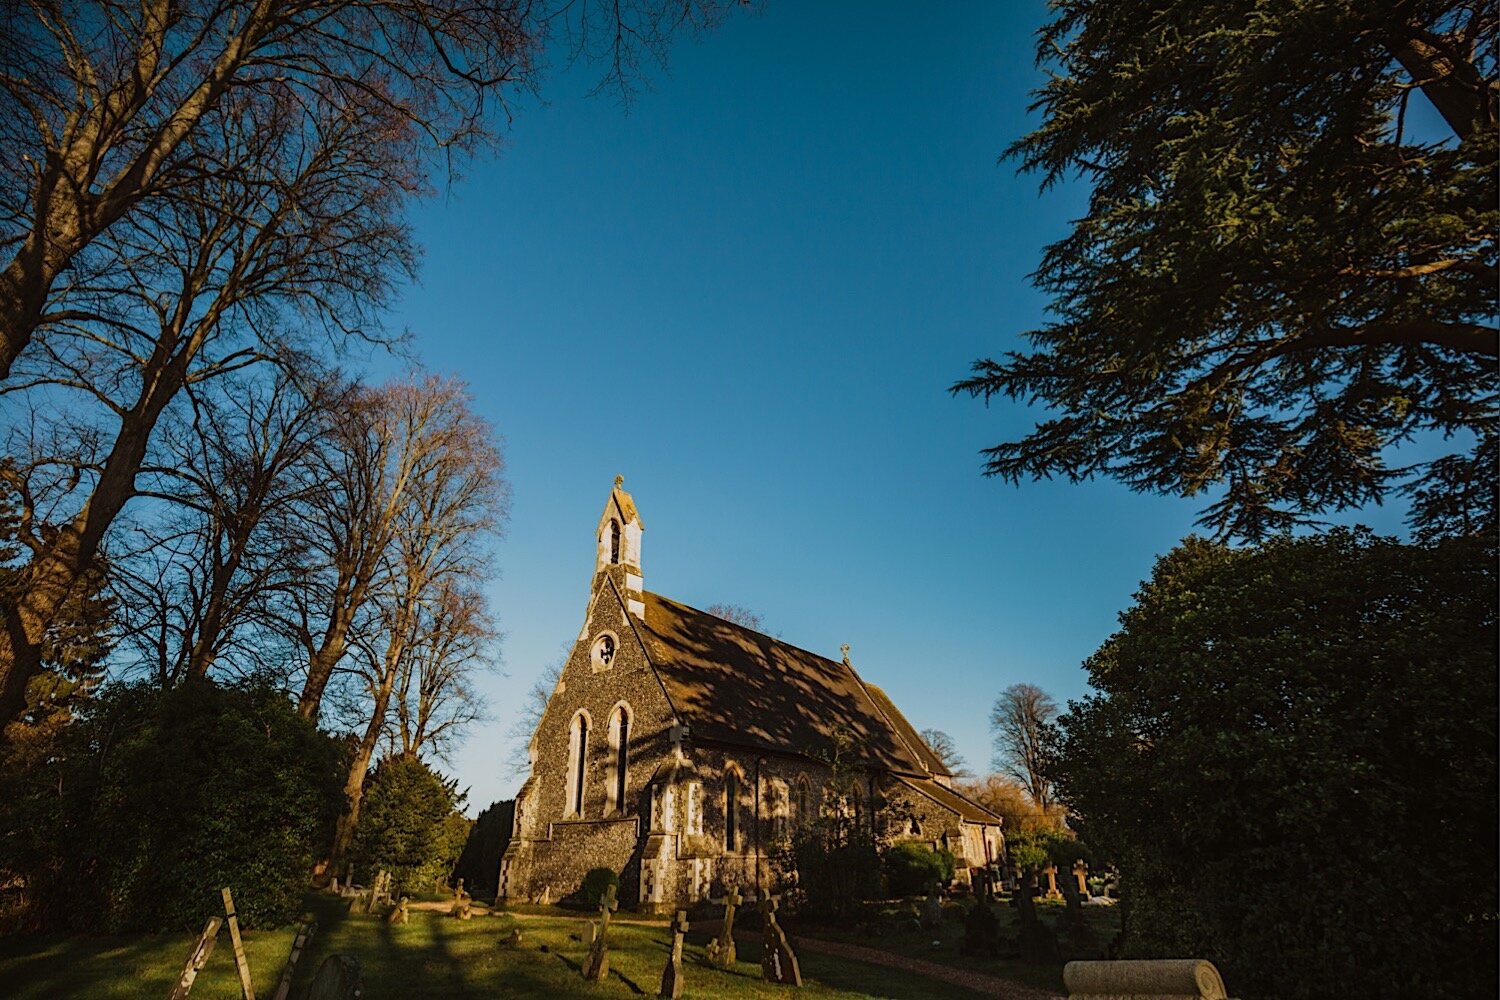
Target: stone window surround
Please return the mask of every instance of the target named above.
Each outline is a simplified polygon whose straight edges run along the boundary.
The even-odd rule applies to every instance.
[[[605,816],[621,816],[628,810],[629,801],[617,801],[622,784],[628,799],[629,753],[629,734],[635,729],[635,714],[628,702],[621,700],[610,708],[607,737],[608,758],[606,764],[606,797]],[[625,722],[626,743],[622,746],[620,742],[620,728],[616,721],[621,719]],[[624,772],[623,781],[621,774],[622,764]]]
[[[586,792],[587,788],[589,735],[593,727],[592,719],[586,709],[579,709],[570,720],[568,728],[568,762],[566,792],[563,819],[583,819],[587,798]]]

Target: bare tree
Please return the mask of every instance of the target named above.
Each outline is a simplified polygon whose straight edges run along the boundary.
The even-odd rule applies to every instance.
[[[572,36],[574,54],[607,60],[606,79],[624,83],[641,50],[660,55],[675,30],[716,20],[722,0],[364,0],[99,0],[87,5],[41,2],[0,4],[0,144],[7,152],[0,164],[0,381],[40,327],[52,319],[54,285],[101,235],[150,204],[177,198],[206,174],[237,170],[239,148],[220,161],[203,159],[193,148],[198,135],[226,117],[287,102],[309,109],[315,119],[330,111],[392,122],[392,132],[371,134],[370,142],[400,141],[407,164],[461,154],[490,139],[491,112],[511,88],[533,86],[540,45],[554,27]]]
[[[491,652],[498,636],[482,593],[474,589],[464,590],[445,582],[436,598],[423,607],[414,641],[400,665],[394,700],[396,717],[387,728],[392,753],[415,757],[427,749],[443,760],[464,728],[484,718],[484,703],[473,686],[474,675],[494,668],[495,658]]]
[[[372,424],[370,439],[383,445],[372,452],[387,468],[386,475],[367,468],[363,477],[395,486],[393,525],[375,529],[385,539],[377,585],[369,592],[379,631],[358,638],[369,712],[345,781],[347,805],[336,826],[331,862],[336,868],[348,848],[359,813],[364,781],[386,722],[393,691],[407,661],[420,654],[425,618],[445,599],[454,599],[485,577],[489,565],[488,542],[499,529],[506,507],[506,490],[500,478],[501,460],[489,427],[469,410],[466,393],[460,383],[429,378],[420,382],[399,383],[374,392],[364,417]],[[373,505],[377,511],[391,502],[387,493]]]
[[[253,143],[259,151],[238,173],[208,174],[191,196],[154,206],[154,214],[137,213],[94,240],[93,248],[110,259],[98,273],[80,268],[70,288],[59,294],[70,306],[55,314],[20,378],[5,389],[30,401],[31,425],[67,422],[85,447],[30,451],[27,441],[6,443],[27,460],[4,472],[22,505],[20,540],[31,556],[14,596],[4,602],[5,631],[0,634],[0,721],[15,718],[49,624],[81,575],[87,571],[114,520],[137,493],[137,481],[154,429],[182,389],[285,352],[290,328],[318,319],[334,332],[359,332],[361,319],[389,295],[392,261],[411,259],[406,231],[394,217],[392,147],[371,140],[366,129],[381,124],[347,115],[309,124],[297,108],[285,108],[278,118],[227,120],[221,132],[197,134],[197,153],[204,158],[226,157]],[[66,482],[72,511],[39,519],[35,487],[22,473],[39,473],[50,483]],[[77,408],[102,414],[91,427],[73,427]]]
[[[238,651],[240,672],[261,668],[273,637],[262,627],[269,599],[297,583],[306,553],[300,543],[301,507],[322,485],[306,469],[329,411],[338,407],[338,389],[317,371],[276,367],[259,378],[230,378],[222,385],[190,386],[183,397],[188,412],[163,427],[152,460],[142,471],[149,483],[139,494],[158,500],[156,517],[134,528],[135,551],[117,553],[112,576],[125,626],[124,639],[164,686],[205,675],[231,651]]]
[[[511,84],[530,84],[537,48],[555,13],[530,0],[374,0],[364,3],[306,0],[103,0],[89,5],[0,3],[0,166],[0,377],[7,392],[45,393],[42,402],[24,402],[23,433],[7,443],[18,462],[3,473],[21,511],[18,538],[30,560],[0,604],[0,725],[18,713],[45,633],[128,501],[160,416],[184,386],[284,352],[306,332],[383,339],[380,322],[393,280],[410,273],[416,257],[401,215],[407,199],[428,189],[428,167],[436,153],[449,162],[490,139],[487,113]],[[617,23],[616,44],[627,50],[715,9],[717,0],[629,0],[610,4],[557,0],[587,27]],[[77,448],[25,453],[17,445],[67,436],[33,426],[38,413],[66,413],[79,392],[104,409]],[[44,517],[32,500],[60,487],[71,499]],[[316,695],[302,710],[316,714]]]
[[[507,733],[511,748],[507,771],[514,776],[528,775],[532,766],[531,745],[548,704],[558,685],[573,644],[565,644],[556,659],[545,667],[537,680],[527,692],[516,710],[516,715]]]
[[[1057,715],[1057,705],[1042,689],[1030,684],[1013,684],[1002,692],[995,703],[991,717],[995,768],[1016,780],[1028,791],[1037,807],[1045,813],[1051,807],[1051,786],[1043,771],[1044,759],[1042,739],[1044,727]]]
[[[967,777],[970,772],[963,758],[958,751],[953,739],[945,732],[934,728],[922,729],[920,735],[930,749],[954,777]]]
[[[759,613],[739,605],[716,603],[706,608],[706,612],[722,619],[756,631],[764,632],[764,625],[762,617]]]

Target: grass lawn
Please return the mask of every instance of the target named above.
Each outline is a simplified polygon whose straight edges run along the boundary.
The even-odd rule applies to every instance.
[[[472,997],[599,998],[656,996],[671,937],[664,925],[617,924],[611,928],[610,975],[607,983],[585,983],[578,972],[585,952],[578,937],[583,920],[554,913],[525,918],[504,914],[461,922],[432,911],[412,911],[410,926],[390,926],[379,918],[346,914],[340,902],[323,896],[314,901],[321,927],[300,964],[292,996],[299,999],[325,955],[340,951],[358,956],[365,974],[365,1000]],[[190,935],[73,936],[17,936],[0,939],[0,994],[22,1000],[82,997],[98,1000],[165,997],[193,940]],[[766,983],[760,978],[758,936],[736,934],[740,963],[734,971],[719,971],[703,964],[707,934],[692,933],[685,949],[685,997],[776,998],[940,1000],[963,993],[951,986],[885,968],[809,954],[798,956],[806,985],[800,992]],[[294,931],[246,932],[245,943],[258,997],[274,994]],[[193,1000],[235,1000],[240,994],[227,932],[222,930],[218,946],[192,989]],[[517,925],[522,929],[522,946],[510,949],[501,941]]]
[[[868,947],[946,965],[963,970],[993,975],[1042,989],[1063,992],[1062,965],[1031,965],[1018,960],[962,956],[959,951],[964,939],[964,926],[958,906],[945,907],[948,918],[937,928],[927,929],[911,926],[912,920],[890,919],[885,922],[888,929],[880,937],[873,937],[867,929],[806,928],[809,936]],[[1069,955],[1064,945],[1064,958],[1100,958],[1104,947],[1119,930],[1120,913],[1116,906],[1086,906],[1083,912],[1101,950],[1101,954]],[[993,906],[1002,936],[1014,939],[1018,934],[1019,912],[1000,899]],[[1037,900],[1038,917],[1060,934],[1065,907],[1062,903]],[[889,907],[890,914],[902,912],[907,907]],[[915,913],[918,902],[909,905]]]

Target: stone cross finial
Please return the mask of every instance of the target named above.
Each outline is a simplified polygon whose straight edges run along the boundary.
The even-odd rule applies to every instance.
[[[658,997],[670,1000],[678,1000],[682,997],[683,985],[682,956],[685,935],[690,928],[686,911],[678,910],[671,926],[674,937],[671,952],[664,970]]]
[[[845,643],[841,645],[842,660],[845,665],[852,666],[849,655],[851,647],[850,644]]]
[[[624,479],[622,475],[617,474],[614,480],[614,487],[618,489],[622,487]]]

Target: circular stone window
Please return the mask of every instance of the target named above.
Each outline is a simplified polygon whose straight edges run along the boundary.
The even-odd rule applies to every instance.
[[[591,651],[591,658],[594,670],[599,671],[609,669],[617,653],[617,638],[612,632],[605,632],[598,636],[594,642]]]

